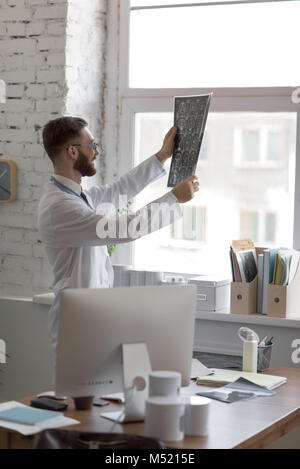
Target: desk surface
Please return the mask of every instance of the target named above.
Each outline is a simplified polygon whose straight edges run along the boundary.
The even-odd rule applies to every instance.
[[[300,425],[300,369],[274,367],[267,373],[282,376],[287,376],[287,383],[276,389],[276,395],[271,397],[262,397],[247,401],[242,401],[231,404],[227,404],[212,400],[208,437],[187,437],[183,440],[178,442],[166,442],[167,448],[184,449],[263,448]],[[75,411],[73,401],[68,400],[69,408],[64,415],[79,420],[81,424],[70,427],[65,427],[65,429],[95,432],[110,432],[112,428],[114,432],[144,435],[144,423],[116,424],[99,416],[101,412],[120,409],[119,405],[114,404],[106,407],[94,407],[89,411]],[[9,433],[9,447],[29,446],[29,438]],[[0,434],[0,444],[6,448],[5,432],[10,432],[2,430],[2,438]],[[20,402],[29,405],[31,399],[37,396],[31,396]]]

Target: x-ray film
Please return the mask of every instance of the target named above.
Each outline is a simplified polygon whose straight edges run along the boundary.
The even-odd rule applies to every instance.
[[[174,187],[181,182],[195,174],[204,133],[212,95],[212,93],[206,95],[179,97],[175,97],[174,112],[174,126],[178,128],[168,182],[168,187]]]

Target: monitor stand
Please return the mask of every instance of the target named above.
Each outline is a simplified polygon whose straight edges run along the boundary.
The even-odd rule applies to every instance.
[[[122,347],[123,369],[123,378],[125,402],[124,410],[120,412],[109,412],[101,413],[101,416],[119,423],[143,421],[145,416],[145,403],[148,396],[148,389],[149,375],[152,371],[147,346],[145,343],[136,343],[134,344],[123,344]]]

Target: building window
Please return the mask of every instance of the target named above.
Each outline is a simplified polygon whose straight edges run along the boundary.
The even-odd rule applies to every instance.
[[[252,239],[255,243],[257,243],[259,230],[258,225],[258,212],[243,211],[241,214],[241,233],[240,237],[243,238],[248,238]]]
[[[254,161],[258,162],[260,159],[260,135],[258,130],[244,130],[242,133],[242,160],[245,161],[249,162]]]
[[[217,273],[227,272],[228,262],[227,252],[232,240],[250,236],[257,244],[262,246],[275,242],[275,234],[280,245],[292,246],[292,238],[294,193],[294,180],[289,176],[295,173],[295,144],[296,122],[295,117],[289,114],[275,113],[264,114],[260,113],[211,113],[208,118],[207,127],[209,138],[206,153],[207,158],[204,164],[199,164],[197,170],[201,189],[191,204],[183,205],[183,218],[172,227],[150,235],[134,243],[134,266],[154,270],[198,272],[199,266],[206,272],[221,269]],[[263,166],[256,171],[237,171],[232,159],[234,148],[233,136],[234,130],[242,120],[250,125],[258,121],[273,121],[287,128],[288,140],[281,166],[273,169],[272,174]],[[135,116],[135,164],[142,162],[150,155],[155,153],[162,143],[162,137],[172,124],[173,113],[153,112],[137,112]],[[161,196],[168,190],[167,185],[168,175],[149,185],[137,198],[137,206],[140,207]],[[275,231],[272,217],[275,212],[279,222]],[[260,211],[270,215],[268,220],[259,218]],[[196,220],[197,230],[193,229]],[[196,206],[199,211],[195,217]],[[242,205],[243,215],[239,212]]]
[[[185,240],[202,242],[206,242],[206,209],[203,207],[199,207],[187,205],[182,207],[183,217],[171,226],[171,238],[177,240]]]
[[[274,130],[270,130],[268,134],[267,158],[270,161],[280,161],[284,153],[284,137],[283,132]]]
[[[241,127],[238,124],[234,130],[234,160],[235,166],[250,168],[260,167],[279,168],[289,151],[289,142],[290,128],[288,124],[289,116],[278,113],[278,114],[267,115],[264,120],[262,114],[260,117],[260,125],[252,125]],[[273,125],[269,124],[273,121]]]
[[[276,214],[274,213],[266,213],[265,216],[265,239],[267,243],[274,243],[276,239]]]
[[[276,242],[276,233],[277,217],[276,213],[271,212],[242,210],[240,220],[240,238],[250,238],[254,241],[256,245],[263,247],[266,245],[266,247],[270,247],[275,246]]]

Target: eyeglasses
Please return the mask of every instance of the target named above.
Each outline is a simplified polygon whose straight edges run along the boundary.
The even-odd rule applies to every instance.
[[[104,151],[102,147],[101,143],[93,142],[92,143],[82,144],[71,144],[70,146],[80,147],[84,146],[88,146],[92,147],[93,150],[96,151],[98,150],[101,155],[102,153],[103,155]]]

